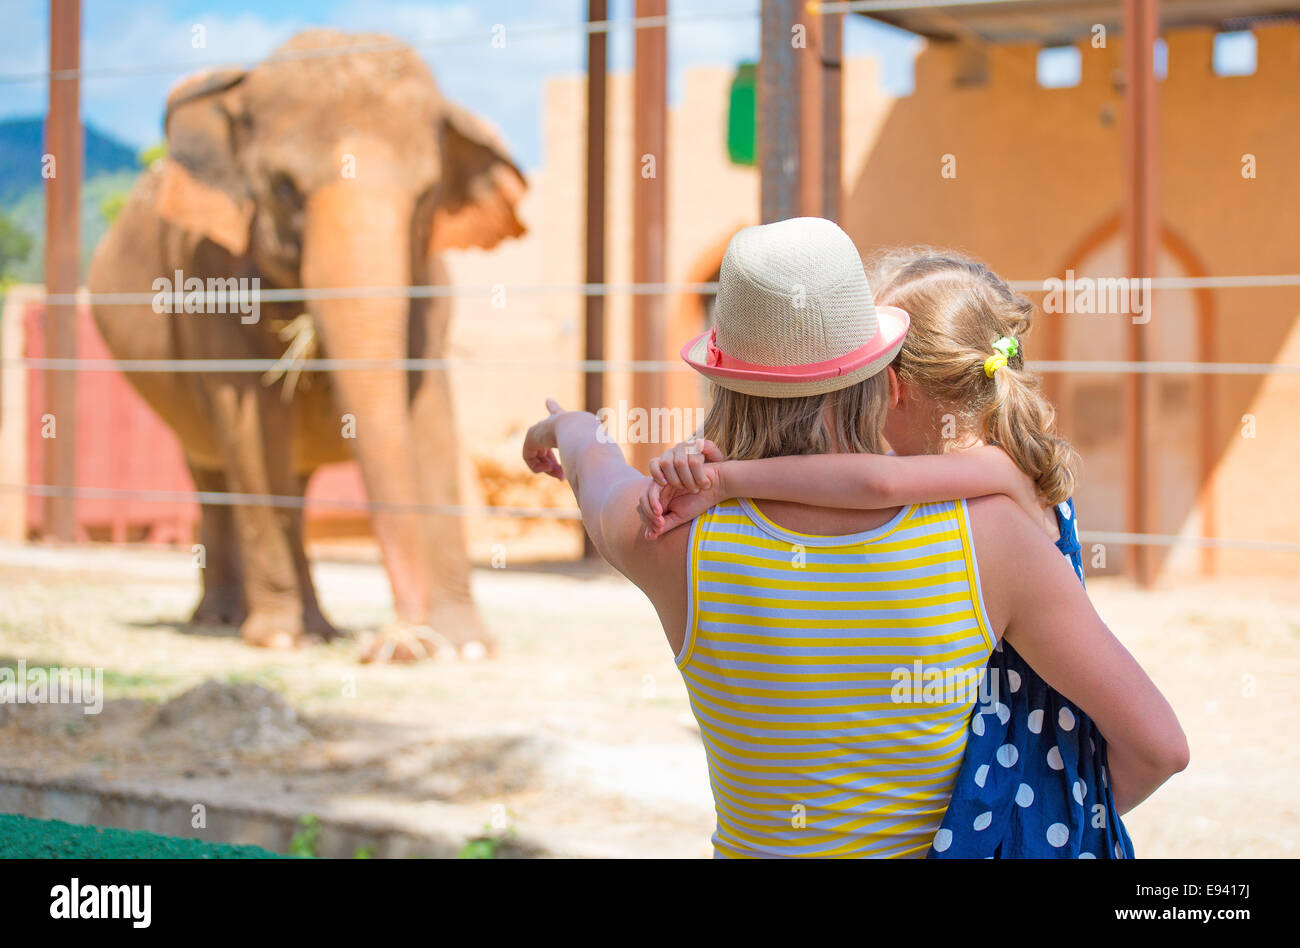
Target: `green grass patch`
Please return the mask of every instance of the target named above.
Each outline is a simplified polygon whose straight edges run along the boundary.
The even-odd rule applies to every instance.
[[[14,815],[0,815],[0,858],[159,859],[262,859],[283,857],[257,846],[219,844],[193,839],[166,836],[146,832],[70,824],[55,820],[40,820]]]

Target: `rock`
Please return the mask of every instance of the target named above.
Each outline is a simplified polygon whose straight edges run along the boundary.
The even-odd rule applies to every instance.
[[[209,680],[160,706],[144,732],[150,740],[165,743],[199,741],[206,751],[237,750],[261,752],[278,750],[296,745],[311,738],[312,733],[299,718],[295,710],[273,691],[252,683],[230,684]]]

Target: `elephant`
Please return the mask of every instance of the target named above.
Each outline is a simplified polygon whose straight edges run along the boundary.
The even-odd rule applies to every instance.
[[[258,280],[249,287],[321,290],[423,286],[447,282],[443,250],[472,247],[488,249],[525,231],[516,213],[527,184],[496,133],[475,116],[443,99],[431,70],[413,50],[390,37],[315,29],[300,33],[255,67],[202,72],[179,82],[168,96],[165,114],[166,154],[143,174],[92,258],[88,281],[97,328],[117,359],[282,359],[286,335],[308,318],[319,358],[368,361],[363,365],[272,378],[244,371],[126,372],[129,382],[177,435],[198,491],[302,498],[310,474],[324,463],[356,458],[372,508],[372,526],[391,585],[397,621],[364,657],[411,658],[442,649],[463,656],[490,653],[494,644],[471,599],[468,552],[460,517],[410,508],[458,504],[457,441],[447,373],[376,366],[374,361],[444,357],[450,303],[429,293],[309,294],[306,302],[262,302],[254,318],[238,312],[158,313],[158,304],[96,301],[96,294],[153,293],[161,280]],[[303,542],[301,502],[255,501],[236,506],[201,502],[202,592],[192,623],[238,625],[244,642],[286,648],[337,634],[319,607]]]

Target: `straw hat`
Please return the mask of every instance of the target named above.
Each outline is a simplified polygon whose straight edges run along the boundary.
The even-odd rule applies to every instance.
[[[797,397],[824,393],[855,385],[887,367],[902,346],[910,317],[898,307],[876,306],[857,250],[850,237],[833,222],[819,218],[795,218],[740,230],[731,239],[721,265],[713,328],[683,346],[682,358],[695,369],[726,389],[762,397]]]

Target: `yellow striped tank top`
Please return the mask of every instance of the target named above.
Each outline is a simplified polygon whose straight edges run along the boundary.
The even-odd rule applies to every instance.
[[[704,740],[717,816],[713,845],[717,857],[924,856],[946,810],[993,640],[983,607],[964,501],[908,506],[877,529],[846,536],[825,537],[796,533],[776,525],[748,500],[719,504],[693,522],[688,562],[689,610],[686,638],[676,659]]]

